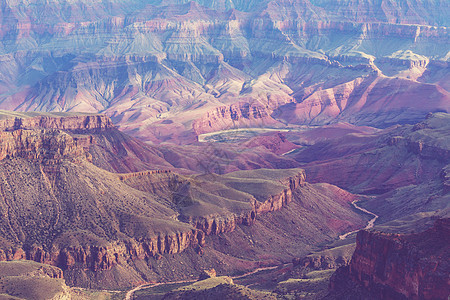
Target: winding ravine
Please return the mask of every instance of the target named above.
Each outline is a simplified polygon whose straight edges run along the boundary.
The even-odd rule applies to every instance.
[[[134,293],[140,290],[144,289],[158,286],[163,285],[177,284],[184,283],[192,283],[198,280],[185,280],[183,281],[164,282],[154,283],[146,283],[136,287],[131,290],[127,292],[125,300],[131,300]],[[375,222],[379,216],[374,213],[367,210],[357,205],[358,200],[356,200],[351,203],[355,208],[365,213],[374,216],[368,223],[364,229],[369,229],[373,227]],[[230,277],[233,279],[240,279],[257,273],[263,271],[276,269],[281,266],[278,265],[276,266],[258,268],[254,270],[244,274]],[[358,230],[351,231],[339,236],[339,239],[342,240],[346,239],[350,235],[357,232],[362,229],[356,229]]]

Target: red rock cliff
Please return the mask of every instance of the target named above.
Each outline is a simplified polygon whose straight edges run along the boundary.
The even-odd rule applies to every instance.
[[[61,116],[53,115],[49,116],[43,115],[36,115],[38,116],[24,118],[18,117],[5,119],[0,121],[0,131],[10,131],[20,129],[36,129],[40,128],[51,129],[56,129],[74,132],[81,132],[86,133],[90,131],[101,131],[115,127],[110,118],[105,115],[65,115]]]
[[[373,231],[360,231],[357,236],[357,245],[349,266],[340,268],[332,278],[331,283],[331,288],[334,292],[339,291],[350,282],[358,285],[374,297],[380,299],[447,299],[450,295],[449,274],[448,276],[450,252],[450,218],[436,220],[434,227],[422,233],[406,235],[389,234]]]

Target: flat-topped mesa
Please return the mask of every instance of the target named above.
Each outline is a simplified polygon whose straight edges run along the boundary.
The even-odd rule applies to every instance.
[[[106,130],[115,128],[109,117],[102,115],[76,115],[62,114],[62,116],[57,114],[43,115],[36,113],[11,113],[6,119],[0,120],[0,159],[19,157],[30,159],[47,160],[51,159],[56,160],[66,158],[71,159],[79,157],[86,157],[90,160],[91,156],[86,150],[92,142],[92,138],[88,135],[75,137],[70,134],[83,134],[98,133]]]
[[[178,207],[179,213],[178,220],[189,224],[208,235],[215,235],[234,231],[238,225],[252,225],[259,214],[275,211],[279,210],[292,201],[294,191],[307,183],[304,169],[291,169],[288,174],[268,169],[264,170],[260,169],[247,173],[234,172],[227,175],[201,175],[197,177],[185,177],[169,171],[161,170],[155,170],[117,175],[122,181],[136,189],[157,194],[162,192],[161,197],[166,197]],[[198,194],[198,188],[213,184],[218,184],[214,189],[228,192],[217,195],[224,201],[229,199],[222,196],[228,193],[237,197],[230,196],[230,205],[229,210],[225,212],[228,208],[225,204],[200,215],[192,212],[189,208],[193,205],[197,205],[201,207],[203,202],[208,202],[206,194]],[[276,190],[266,193],[258,194],[270,182]],[[247,190],[245,186],[241,184],[241,180],[248,180],[255,190]],[[236,209],[236,200],[241,203],[240,208]],[[209,207],[210,203],[207,203],[205,207]]]
[[[91,161],[91,156],[86,150],[90,142],[90,137],[74,138],[70,134],[57,130],[50,130],[46,129],[36,130],[25,130],[20,129],[12,131],[6,131],[0,132],[0,160],[7,158],[23,158],[49,162],[49,160],[71,159],[83,157]]]
[[[0,131],[12,131],[20,129],[55,129],[67,131],[75,133],[93,133],[115,128],[114,125],[108,116],[104,115],[77,115],[63,114],[61,117],[56,114],[46,115],[40,115],[34,116],[31,113],[29,116],[25,115],[12,118],[7,118],[0,121]]]

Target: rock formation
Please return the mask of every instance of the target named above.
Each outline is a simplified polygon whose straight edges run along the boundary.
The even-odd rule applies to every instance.
[[[432,228],[420,233],[407,235],[389,234],[373,231],[360,231],[357,236],[356,248],[349,265],[338,270],[331,280],[331,294],[336,293],[348,298],[345,289],[355,284],[369,293],[371,298],[394,299],[445,299],[449,297],[450,293],[448,281],[450,238],[450,219],[438,219]]]
[[[203,271],[200,275],[199,280],[203,280],[209,278],[213,278],[217,276],[215,269],[205,269],[207,270],[203,270]]]
[[[105,166],[113,170],[117,166],[127,166],[126,161],[132,157],[142,167],[148,165],[148,153],[154,153],[152,149],[119,132],[106,116],[70,116],[65,120],[66,115],[54,116],[35,114],[12,115],[8,117],[4,113],[3,128],[0,137],[0,192],[3,198],[0,208],[4,216],[0,223],[1,236],[0,261],[27,259],[60,267],[64,271],[66,280],[71,284],[99,286],[130,285],[144,280],[133,266],[137,262],[146,262],[146,276],[153,276],[150,265],[165,255],[179,254],[190,250],[204,248],[208,236],[234,232],[238,226],[251,225],[264,214],[281,210],[294,201],[312,201],[306,196],[313,192],[322,195],[332,191],[332,187],[321,189],[307,185],[305,172],[301,169],[276,170],[262,169],[251,171],[232,172],[225,175],[208,174],[202,175],[182,175],[170,170],[150,170],[131,173],[112,173],[100,167]],[[329,233],[336,235],[347,227],[359,226],[362,220],[355,213],[345,226]],[[347,195],[335,202],[342,212],[346,211],[353,196]],[[105,157],[115,159],[116,163],[109,162]],[[129,268],[127,272],[121,272],[121,268]]]

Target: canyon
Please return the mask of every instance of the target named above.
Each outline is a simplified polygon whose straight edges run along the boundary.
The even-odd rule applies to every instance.
[[[159,169],[132,173],[111,173],[95,165],[102,143],[108,139],[114,145],[113,137],[119,136],[132,140],[119,132],[107,117],[86,115],[75,116],[27,114],[18,115],[13,112],[11,118],[5,116],[0,147],[2,153],[0,190],[3,196],[2,241],[0,253],[0,260],[27,259],[60,267],[64,271],[66,283],[92,287],[125,287],[145,280],[169,278],[186,278],[186,273],[165,274],[161,266],[151,266],[162,259],[170,263],[173,254],[189,252],[191,264],[200,264],[190,272],[200,272],[201,264],[210,264],[220,256],[209,243],[223,251],[219,241],[209,241],[209,237],[241,231],[240,227],[262,227],[255,220],[264,220],[264,215],[281,210],[294,202],[299,205],[313,201],[325,210],[333,202],[332,206],[345,222],[337,222],[337,215],[330,218],[323,213],[304,207],[304,216],[322,214],[331,226],[319,226],[327,231],[315,237],[296,236],[306,246],[338,235],[344,230],[362,225],[365,219],[348,209],[357,196],[330,185],[312,185],[307,183],[303,169],[265,169],[237,171],[222,175],[182,175],[170,170]],[[269,263],[275,260],[283,261],[286,257],[273,250],[271,259],[256,256],[255,261],[249,260],[241,266],[231,266],[234,271],[244,270],[257,263]],[[302,226],[314,226],[308,216]],[[301,216],[287,216],[295,223]],[[239,238],[245,238],[246,233],[238,232]],[[304,253],[307,249],[298,249],[296,253]],[[95,152],[89,150],[93,147],[97,147]],[[272,252],[266,251],[266,257]]]
[[[221,274],[237,274],[263,267],[294,262],[291,275],[277,275],[282,282],[311,270],[327,270],[351,263],[353,232],[365,227],[373,215],[360,213],[352,208],[353,203],[378,215],[376,230],[407,233],[429,227],[432,221],[448,215],[448,191],[447,187],[449,115],[443,113],[429,114],[423,122],[380,130],[342,124],[320,127],[305,128],[301,131],[269,132],[259,136],[243,136],[226,143],[230,149],[251,149],[260,148],[276,157],[285,157],[296,166],[288,169],[251,168],[247,165],[239,165],[243,169],[224,173],[198,173],[197,169],[177,169],[164,153],[184,146],[146,144],[119,131],[109,118],[103,115],[60,113],[25,113],[1,111],[0,165],[2,202],[2,238],[0,246],[0,260],[5,261],[26,259],[59,267],[68,286],[114,289],[149,282],[191,281],[205,269],[213,267]],[[349,233],[342,246],[307,256],[317,245],[335,243],[343,233]],[[402,166],[377,175],[372,169],[390,165],[379,161],[381,157]],[[333,169],[357,176],[334,176]],[[414,176],[403,177],[411,172],[408,168],[415,168]],[[288,147],[280,152],[276,144]],[[426,198],[415,197],[419,193],[427,194]],[[207,147],[201,143],[190,147]],[[266,145],[267,137],[273,142]],[[377,240],[369,235],[368,240]]]
[[[444,0],[216,0],[104,0],[8,0],[0,5],[0,213],[0,293],[23,298],[88,299],[92,298],[179,299],[211,296],[250,299],[343,299],[357,295],[361,299],[448,299],[448,227],[450,191],[450,151],[449,2]],[[31,294],[21,294],[19,286],[27,286]],[[47,294],[35,286],[49,286]]]
[[[283,127],[301,124],[321,125],[342,121],[379,127],[418,122],[429,112],[448,112],[450,96],[448,82],[448,3],[428,0],[420,4],[410,0],[399,3],[388,1],[360,1],[354,6],[347,2],[298,0],[292,1],[253,1],[246,4],[240,1],[189,1],[111,1],[111,5],[98,1],[90,3],[80,0],[69,2],[62,0],[49,2],[34,0],[29,1],[10,1],[0,10],[5,21],[0,30],[1,60],[0,109],[20,111],[105,113],[125,132],[154,143],[169,142],[177,144],[194,143],[199,134],[232,128],[253,127]],[[335,8],[350,6],[349,11]]]

